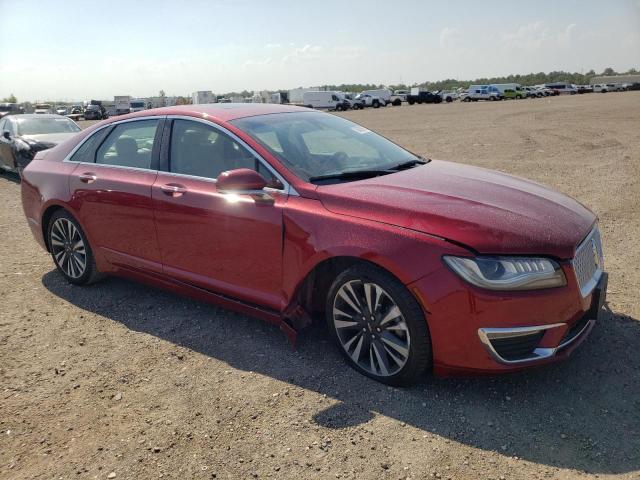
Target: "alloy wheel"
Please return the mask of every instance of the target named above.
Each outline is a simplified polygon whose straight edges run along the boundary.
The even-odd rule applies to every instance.
[[[385,377],[397,374],[405,365],[409,359],[410,345],[410,333],[405,319],[400,309],[391,296],[382,287],[372,282],[352,279],[341,286],[334,297],[332,318],[337,335],[342,347],[354,363],[372,375]]]
[[[62,271],[71,278],[78,279],[85,273],[87,261],[87,253],[85,244],[78,228],[69,220],[65,218],[58,218],[52,225],[50,233],[50,245],[55,262]]]

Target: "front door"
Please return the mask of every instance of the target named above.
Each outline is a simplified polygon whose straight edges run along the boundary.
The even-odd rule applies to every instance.
[[[161,262],[155,227],[151,188],[157,176],[157,169],[161,119],[147,119],[124,122],[116,125],[102,141],[103,132],[96,132],[69,160],[79,162],[70,179],[70,189],[73,195],[72,204],[78,213],[80,221],[89,237],[94,249],[98,249],[113,265],[162,272]]]
[[[259,202],[249,195],[226,194],[217,191],[215,179],[221,172],[238,168],[265,169],[264,165],[236,139],[211,124],[198,121],[174,119],[168,149],[168,172],[159,172],[152,189],[158,237],[165,274],[197,286],[247,302],[279,310],[281,298],[283,206],[287,198],[284,191],[269,190],[274,202]]]

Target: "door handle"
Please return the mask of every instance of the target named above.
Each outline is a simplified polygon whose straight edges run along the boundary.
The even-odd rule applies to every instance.
[[[178,184],[165,184],[160,186],[160,189],[167,195],[173,197],[178,197],[182,195],[187,192],[187,188],[182,185]]]
[[[89,172],[85,172],[79,176],[79,180],[82,182],[87,183],[92,183],[97,180],[97,176],[95,173]]]

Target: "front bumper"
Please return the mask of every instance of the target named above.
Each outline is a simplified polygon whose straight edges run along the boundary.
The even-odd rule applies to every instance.
[[[596,285],[587,296],[582,295],[570,262],[562,265],[567,281],[566,287],[524,292],[492,292],[472,287],[449,271],[438,271],[408,286],[423,304],[431,335],[434,371],[437,375],[444,376],[467,374],[489,374],[516,371],[560,360],[567,357],[588,335],[603,311],[603,306],[606,300],[607,274],[602,272]]]
[[[561,323],[524,327],[502,328],[478,328],[478,335],[482,344],[496,362],[506,365],[518,365],[552,358],[582,339],[586,337],[602,314],[606,298],[607,274],[603,272],[592,292],[591,307],[583,316],[571,325]],[[554,346],[540,346],[542,345],[556,345]]]

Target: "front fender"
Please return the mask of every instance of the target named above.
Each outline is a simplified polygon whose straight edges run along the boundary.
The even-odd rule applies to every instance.
[[[320,263],[333,257],[354,257],[369,261],[385,269],[406,285],[417,280],[442,267],[441,257],[446,254],[453,255],[468,254],[468,251],[441,238],[383,223],[332,213],[325,209],[319,201],[298,197],[290,197],[284,215],[283,270],[283,289],[285,305],[290,302],[298,288],[310,272]]]

